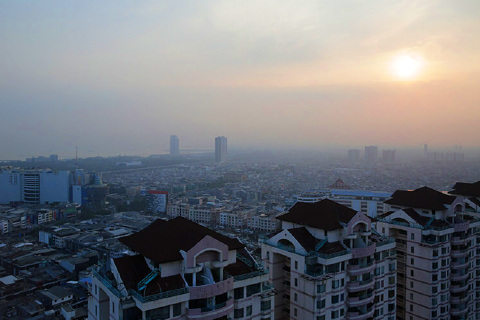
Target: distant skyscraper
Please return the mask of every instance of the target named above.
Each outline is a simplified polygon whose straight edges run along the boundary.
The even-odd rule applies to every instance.
[[[215,138],[215,161],[219,163],[228,161],[227,160],[227,138],[223,136],[219,136]]]
[[[396,150],[383,150],[383,162],[386,163],[394,163],[395,161],[396,154]]]
[[[358,149],[351,149],[349,150],[348,151],[348,158],[350,163],[360,162],[360,150]]]
[[[376,146],[365,146],[365,163],[368,165],[372,165],[376,163],[378,156],[378,147]]]
[[[170,155],[178,155],[180,154],[179,149],[179,140],[177,136],[175,135],[171,135],[170,140]]]

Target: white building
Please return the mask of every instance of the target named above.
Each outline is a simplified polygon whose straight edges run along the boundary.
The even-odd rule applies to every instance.
[[[383,214],[385,211],[385,206],[384,202],[391,197],[391,193],[387,192],[375,191],[351,190],[343,190],[337,189],[331,191],[329,199],[333,200],[350,208],[355,210],[366,214],[370,217],[375,217],[379,214]]]
[[[273,232],[277,230],[280,226],[280,222],[276,219],[276,213],[261,213],[261,214],[253,216],[248,219],[248,228],[256,231],[265,232]]]
[[[218,163],[222,163],[227,161],[227,138],[223,136],[219,136],[215,138],[215,161]]]
[[[395,319],[396,285],[395,242],[390,239],[383,237],[371,230],[371,219],[364,214],[351,209],[330,200],[326,199],[315,203],[298,202],[286,213],[278,217],[282,224],[282,230],[262,243],[262,259],[269,272],[269,278],[278,293],[275,297],[275,319],[311,319],[315,320],[336,319]]]
[[[180,217],[168,221],[157,220],[141,232],[119,239],[136,254],[110,260],[108,269],[105,265],[93,272],[91,293],[88,306],[90,319],[195,319],[203,320],[252,319],[273,319],[272,304],[273,287],[269,284],[267,272],[260,268],[238,240],[226,237],[186,219]]]
[[[464,198],[460,196],[451,196],[426,187],[410,191],[397,190],[387,202],[389,211],[377,217],[377,230],[396,238],[397,246],[398,280],[397,319],[434,319],[447,320],[480,319],[480,284],[478,280],[480,276],[480,220],[476,214],[466,211]]]
[[[7,170],[0,170],[0,203],[10,204],[8,203],[20,202],[32,204],[47,204],[55,202],[68,202],[70,198],[70,171],[32,170],[21,170],[9,169]]]

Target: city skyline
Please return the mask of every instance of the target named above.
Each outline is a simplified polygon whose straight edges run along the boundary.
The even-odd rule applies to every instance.
[[[141,3],[105,1],[101,3],[55,2],[55,10],[45,3],[5,2],[0,3],[0,40],[3,45],[0,54],[0,135],[9,138],[0,140],[0,159],[56,153],[65,158],[76,145],[88,155],[151,154],[168,149],[168,141],[156,138],[176,132],[185,146],[206,146],[218,132],[231,138],[239,148],[318,148],[336,146],[348,147],[372,144],[398,148],[413,145],[448,146],[461,144],[466,148],[478,148],[477,123],[480,116],[478,89],[480,76],[479,47],[476,35],[480,28],[479,1],[365,2],[356,3],[307,1],[300,4],[292,1],[231,3],[222,1],[195,3],[145,1]]]

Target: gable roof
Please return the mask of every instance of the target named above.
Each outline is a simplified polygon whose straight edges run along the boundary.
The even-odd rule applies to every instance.
[[[454,185],[453,190],[448,193],[452,194],[456,194],[465,196],[469,196],[480,197],[480,181],[478,181],[474,183],[470,183],[458,182]]]
[[[276,218],[282,221],[290,222],[319,229],[330,231],[332,230],[343,229],[343,225],[340,223],[347,224],[358,212],[329,199],[325,199],[314,203],[296,202],[295,205],[290,208],[288,212]]]
[[[236,239],[229,238],[189,220],[182,217],[178,217],[168,221],[157,219],[144,229],[134,234],[118,239],[124,244],[134,251],[157,263],[161,263],[182,260],[183,258],[179,250],[188,251],[200,241],[207,236],[209,236],[227,245],[230,250],[246,247]]]
[[[446,209],[445,204],[450,205],[455,199],[455,197],[448,195],[425,186],[412,191],[398,190],[393,193],[391,199],[385,201],[386,204],[397,205],[407,207],[441,211]]]
[[[299,227],[301,228],[296,228],[288,229],[288,231],[300,244],[307,252],[314,251],[316,245],[319,240],[318,240],[304,227]]]

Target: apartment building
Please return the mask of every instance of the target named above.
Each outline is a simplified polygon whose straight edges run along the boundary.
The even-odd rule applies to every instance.
[[[377,230],[396,239],[398,272],[397,277],[397,320],[425,319],[458,320],[480,318],[480,281],[476,281],[480,276],[480,220],[465,210],[464,197],[453,196],[425,187],[411,191],[397,190],[386,203],[389,211],[377,217]]]
[[[89,296],[89,319],[198,319],[202,320],[227,319],[273,319],[272,304],[273,288],[268,281],[268,273],[259,266],[238,240],[229,238],[182,217],[178,217],[169,221],[157,220],[141,231],[119,240],[129,247],[133,254],[119,258],[111,259],[110,263],[95,270],[92,276],[91,298]]]
[[[391,197],[391,193],[387,192],[375,191],[353,190],[342,190],[339,189],[335,190],[331,190],[331,195],[330,193],[329,199],[333,200],[350,208],[361,212],[366,214],[370,217],[375,217],[379,214],[383,214],[385,211],[385,206],[384,202]]]
[[[249,229],[262,232],[275,232],[279,226],[279,222],[276,218],[276,213],[274,212],[270,212],[272,213],[261,213],[258,215],[253,216],[249,218],[247,224]]]
[[[274,302],[275,319],[313,319],[317,320],[336,319],[349,319],[353,320],[368,319],[395,319],[396,281],[395,240],[382,236],[371,229],[371,219],[364,214],[328,199],[312,203],[298,202],[284,214],[276,218],[281,221],[281,231],[262,242],[262,259],[269,270],[269,278],[277,292]]]

